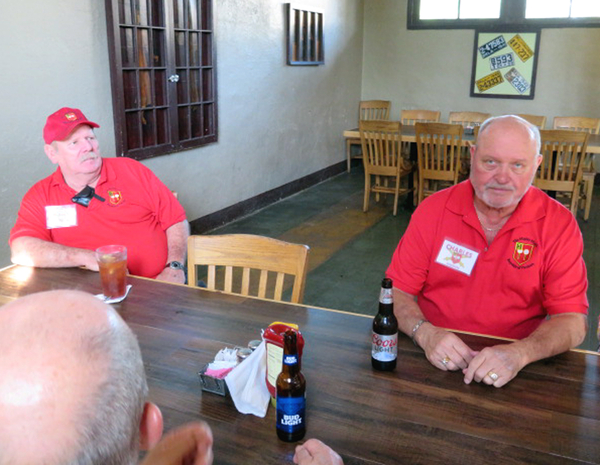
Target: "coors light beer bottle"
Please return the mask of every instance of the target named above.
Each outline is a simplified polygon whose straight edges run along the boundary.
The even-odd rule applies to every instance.
[[[297,332],[290,328],[284,334],[284,349],[282,369],[276,380],[276,397],[277,421],[276,428],[279,439],[288,442],[296,442],[303,438],[306,430],[305,419],[305,406],[306,402],[305,393],[306,384],[305,379],[300,370],[300,361],[297,348]]]
[[[373,368],[384,371],[390,371],[395,369],[397,361],[397,341],[398,325],[397,320],[393,312],[392,280],[388,278],[383,278],[379,304],[379,311],[373,320],[372,331],[372,364]]]

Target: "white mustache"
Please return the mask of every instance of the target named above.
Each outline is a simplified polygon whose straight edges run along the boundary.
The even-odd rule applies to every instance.
[[[504,185],[495,183],[491,182],[493,183],[489,183],[484,186],[485,189],[499,189],[513,192],[516,189],[512,186]]]
[[[100,157],[95,153],[94,152],[90,152],[87,156],[82,159],[81,162],[84,162],[90,159],[95,159]]]

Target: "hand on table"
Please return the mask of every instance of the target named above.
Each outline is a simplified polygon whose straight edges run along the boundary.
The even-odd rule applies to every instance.
[[[197,422],[184,425],[168,433],[146,456],[141,465],[208,465],[212,464],[213,458],[212,448],[213,440],[212,432],[209,426],[204,422]]]
[[[179,270],[170,268],[171,267],[166,267],[160,274],[156,276],[156,279],[159,280],[174,283],[185,284],[185,274],[183,270]]]
[[[463,369],[464,379],[465,384],[469,384],[473,381],[480,382],[497,387],[501,387],[514,378],[523,367],[522,358],[517,346],[514,343],[487,347],[480,351],[471,361],[466,369]]]
[[[329,447],[322,442],[316,439],[310,439],[303,444],[296,447],[293,462],[298,465],[343,465],[343,461],[339,455]]]
[[[418,341],[420,346],[424,349],[427,358],[431,364],[440,369],[446,371],[454,371],[467,368],[477,353],[469,347],[455,334],[429,324],[422,327],[420,336]]]

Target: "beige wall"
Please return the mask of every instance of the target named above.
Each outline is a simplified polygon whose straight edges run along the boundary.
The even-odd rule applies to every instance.
[[[497,115],[509,113],[525,113],[546,115],[550,126],[554,116],[577,116],[600,117],[600,28],[543,29],[541,36],[535,95],[533,100],[474,98],[469,96],[472,61],[475,32],[471,30],[406,30],[406,0],[367,0],[365,4],[365,22],[362,99],[380,98],[392,100],[392,117],[398,119],[401,110],[419,108],[441,110],[443,121],[447,121],[449,110],[482,111]]]
[[[361,83],[363,28],[362,0],[303,0],[303,4],[324,8],[326,65],[315,67],[290,67],[285,65],[283,0],[214,0],[218,65],[219,119],[219,142],[203,148],[144,161],[171,188],[177,191],[190,219],[196,219],[331,165],[344,159],[342,131],[355,123]],[[0,0],[3,26],[0,30],[0,103],[0,126],[3,138],[0,177],[0,266],[9,264],[8,234],[15,220],[20,200],[30,185],[55,170],[43,153],[41,132],[46,116],[62,106],[81,107],[88,117],[102,126],[97,132],[104,156],[115,155],[104,4],[101,0],[32,0],[24,2]]]

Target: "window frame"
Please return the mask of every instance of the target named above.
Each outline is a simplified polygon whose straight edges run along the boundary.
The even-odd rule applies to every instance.
[[[499,19],[463,19],[441,20],[419,20],[420,0],[408,0],[407,9],[407,29],[412,30],[437,29],[475,29],[484,30],[488,28],[520,28],[527,29],[587,27],[600,27],[600,17],[588,18],[547,18],[525,19],[526,0],[502,0]]]
[[[161,4],[165,24],[157,25],[148,20],[148,25],[139,25],[119,24],[119,9],[124,0],[105,0],[105,8],[107,19],[107,29],[115,138],[116,156],[125,156],[139,160],[160,156],[200,147],[218,141],[218,113],[216,57],[214,22],[214,0],[198,0],[196,6],[209,16],[204,24],[198,24],[196,28],[181,29],[175,22],[173,0],[157,0]],[[189,96],[185,102],[179,102],[178,86],[187,85],[187,81],[171,82],[165,83],[163,104],[158,104],[155,89],[155,74],[151,74],[152,106],[145,107],[138,101],[134,108],[126,108],[126,98],[124,88],[124,72],[132,71],[123,63],[121,33],[121,27],[152,30],[157,29],[164,29],[164,64],[159,66],[152,64],[146,68],[139,65],[133,67],[154,72],[158,69],[164,72],[164,77],[178,75],[180,69],[184,69],[189,76],[192,69],[198,68],[198,73],[202,74],[205,69],[209,70],[210,91],[205,91],[201,83],[199,91],[202,95],[199,101],[192,102]],[[189,61],[182,65],[176,63],[176,34],[179,30],[197,33],[201,39],[204,33],[210,35],[209,65],[205,66],[203,54],[206,47],[198,46],[199,64],[193,66]],[[154,112],[152,135],[154,145],[144,145],[143,127],[138,124],[138,135],[141,147],[129,149],[128,142],[126,112],[139,113],[149,110],[157,110],[157,107],[166,112],[166,119],[163,126],[156,118],[158,111]],[[193,137],[190,132],[187,139],[181,137],[179,110],[185,108],[191,111],[193,107],[202,112],[200,128],[204,133],[209,125],[209,134]],[[166,132],[166,141],[158,144],[160,127]],[[139,81],[136,81],[137,96],[141,96]],[[187,121],[189,132],[192,123],[189,115]],[[204,120],[206,111],[210,112],[206,124]],[[151,53],[155,44],[151,43],[149,48]],[[151,0],[138,0],[144,2],[152,4]],[[207,93],[211,98],[204,98]],[[135,52],[137,61],[137,48]]]

